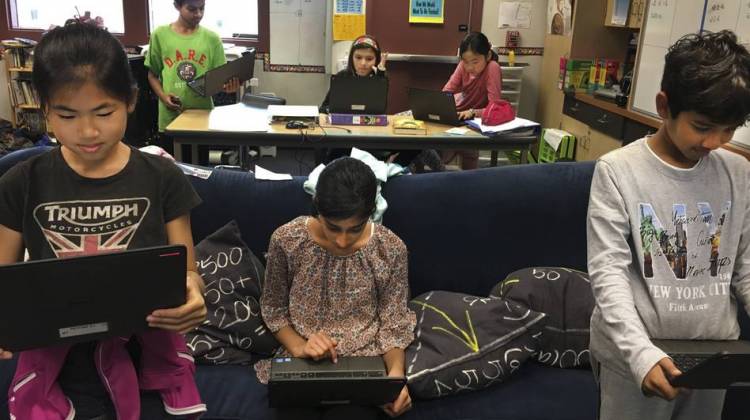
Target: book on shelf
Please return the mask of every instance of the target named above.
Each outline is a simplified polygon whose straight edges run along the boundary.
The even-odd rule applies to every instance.
[[[29,48],[9,48],[7,54],[7,58],[9,61],[11,68],[16,69],[31,69],[33,62],[33,51]]]
[[[413,135],[422,134],[426,134],[427,130],[424,121],[415,119],[411,117],[395,117],[393,121],[393,130],[394,134],[408,134]]]

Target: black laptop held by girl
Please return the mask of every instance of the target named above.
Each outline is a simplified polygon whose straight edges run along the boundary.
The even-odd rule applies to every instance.
[[[0,266],[0,330],[0,348],[11,351],[16,351],[95,340],[118,335],[126,336],[149,328],[145,318],[156,309],[174,308],[186,302],[186,250],[183,245],[146,248],[113,253],[58,259],[40,260]]]

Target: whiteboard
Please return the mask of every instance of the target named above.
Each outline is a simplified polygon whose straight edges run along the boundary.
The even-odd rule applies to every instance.
[[[641,44],[639,48],[639,55],[635,75],[635,83],[631,92],[633,96],[632,109],[657,117],[655,98],[660,89],[660,84],[664,66],[664,59],[669,47],[685,34],[700,32],[707,0],[679,0],[679,8],[677,0],[650,0],[643,24]]]
[[[750,148],[750,127],[746,126],[741,127],[736,130],[731,142],[737,144],[745,146],[746,148]]]
[[[327,4],[327,0],[270,0],[269,7],[270,47],[270,64],[321,66],[325,65],[325,53]]]

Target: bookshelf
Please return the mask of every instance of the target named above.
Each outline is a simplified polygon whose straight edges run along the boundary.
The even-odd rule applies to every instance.
[[[33,46],[15,42],[6,42],[2,43],[5,49],[3,56],[8,83],[7,87],[11,106],[11,122],[14,127],[24,127],[35,133],[43,133],[47,131],[45,120],[39,104],[39,98],[31,80],[33,61]]]

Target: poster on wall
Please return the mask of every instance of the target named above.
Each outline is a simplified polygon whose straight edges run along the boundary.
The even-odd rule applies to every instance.
[[[365,13],[364,0],[335,0],[335,9],[334,14],[349,14],[362,15]]]
[[[547,33],[557,35],[570,35],[571,27],[572,11],[571,0],[548,0],[548,18]]]
[[[444,0],[410,0],[409,5],[409,23],[427,23],[440,24],[444,23]]]
[[[334,41],[353,40],[366,32],[365,5],[365,0],[336,0],[332,24]]]

